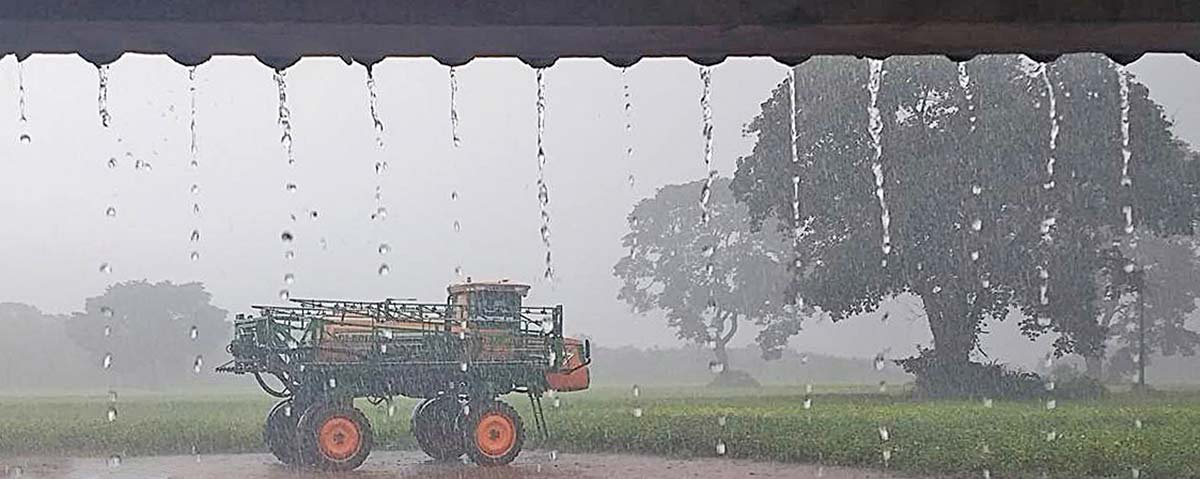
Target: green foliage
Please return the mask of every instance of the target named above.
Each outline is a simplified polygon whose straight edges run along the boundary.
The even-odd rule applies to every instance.
[[[1026,400],[1043,396],[1043,380],[1037,374],[1009,369],[1002,364],[994,363],[985,364],[974,362],[938,361],[937,350],[921,348],[919,356],[896,361],[905,371],[915,375],[916,393],[920,396],[931,398],[1021,399]]]
[[[715,456],[718,439],[726,444],[726,456],[732,458],[883,468],[882,450],[892,451],[887,468],[918,475],[979,477],[986,468],[993,477],[1127,477],[1135,466],[1145,477],[1200,478],[1200,452],[1194,439],[1200,436],[1200,395],[1163,393],[1150,399],[1120,394],[1101,401],[1060,401],[1056,410],[1046,410],[1041,402],[995,401],[991,408],[980,401],[913,402],[897,396],[817,394],[808,410],[803,407],[805,397],[792,390],[757,391],[749,394],[643,388],[641,418],[632,415],[633,401],[626,390],[563,395],[561,408],[547,408],[546,414],[554,435],[551,443],[530,446],[571,451],[620,452],[677,456]],[[0,398],[0,455],[171,454],[212,453],[262,452],[261,426],[271,401],[259,395],[181,398],[143,397],[121,398],[119,419],[111,424],[104,419],[105,397],[37,398]],[[415,448],[407,429],[412,401],[400,401],[391,417],[385,408],[359,404],[369,415],[381,448]],[[528,406],[515,395],[509,399],[528,418]],[[889,439],[882,442],[878,429],[885,426]],[[1047,430],[1057,432],[1053,441],[1046,440]]]

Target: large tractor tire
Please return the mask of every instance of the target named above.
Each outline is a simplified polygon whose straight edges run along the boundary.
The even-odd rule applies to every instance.
[[[324,404],[318,404],[309,408],[300,419],[297,427],[299,446],[304,464],[319,469],[333,471],[347,471],[355,469],[363,463],[370,453],[373,446],[373,431],[368,420],[362,412],[351,406]]]
[[[300,457],[297,439],[297,426],[301,412],[293,407],[293,402],[290,398],[278,403],[272,408],[267,416],[263,433],[264,441],[270,451],[278,460],[287,465],[298,465]]]
[[[433,459],[441,461],[453,460],[462,456],[465,450],[463,444],[461,431],[459,427],[461,407],[456,397],[443,395],[428,399],[415,406],[411,420],[411,430],[420,448]]]
[[[465,418],[463,439],[467,454],[476,464],[483,466],[499,466],[511,463],[521,451],[525,436],[522,420],[515,410],[503,401],[471,401],[469,412]]]

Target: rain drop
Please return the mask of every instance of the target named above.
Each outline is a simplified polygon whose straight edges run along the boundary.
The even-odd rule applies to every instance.
[[[878,431],[881,441],[885,442],[889,441],[890,437],[890,433],[886,426],[879,426]]]
[[[290,192],[288,193],[293,193],[297,191],[297,187],[296,184],[292,183],[287,183],[285,186],[285,191]]]
[[[122,460],[121,456],[115,454],[108,457],[107,463],[110,468],[117,468],[121,466]]]
[[[553,407],[558,409],[561,405],[561,398],[555,396],[553,400]]]
[[[115,169],[118,165],[118,160],[114,157],[110,157],[108,161],[107,162],[107,167],[111,169]]]
[[[725,369],[725,365],[721,362],[717,361],[710,361],[710,369],[713,373],[718,374],[722,373]]]
[[[287,250],[286,252],[285,250],[284,256],[285,260],[291,260],[295,258],[295,252],[291,250]]]
[[[983,403],[985,408],[992,408],[994,404],[992,399],[990,398],[984,398]]]
[[[636,418],[641,418],[643,415],[643,409],[640,407],[635,407],[633,410],[633,416]]]
[[[112,404],[110,404],[107,411],[107,422],[113,422],[117,419],[118,413],[116,406]]]
[[[886,361],[883,353],[880,353],[875,356],[874,363],[874,367],[876,371],[882,371],[886,365]]]
[[[190,260],[193,261],[197,261],[200,259],[200,255],[198,251],[192,251],[190,254]]]
[[[194,358],[193,367],[193,372],[196,374],[200,374],[203,363],[202,356],[198,355]]]
[[[117,213],[117,212],[116,208],[112,206],[108,206],[105,211],[105,215],[108,217],[116,217]]]
[[[105,353],[102,361],[102,365],[103,369],[110,369],[112,365],[113,361],[113,357],[112,353]]]
[[[331,390],[332,389],[337,387],[337,383],[336,378],[330,378],[328,380],[328,386]]]
[[[190,241],[192,242],[196,242],[200,241],[200,234],[199,230],[193,229],[190,236]]]
[[[110,307],[106,306],[101,306],[100,308],[100,312],[104,317],[109,318],[113,317],[114,313],[112,309]]]
[[[378,251],[380,255],[386,255],[391,252],[391,247],[386,243],[381,243],[378,248]]]
[[[283,282],[286,284],[293,284],[295,280],[294,274],[292,273],[286,273],[283,278]]]
[[[635,399],[636,398],[640,397],[640,388],[638,385],[634,385],[632,389],[632,395]]]
[[[290,296],[290,292],[286,289],[281,289],[283,290],[280,290],[278,295],[280,299],[281,300],[285,301],[289,300]]]
[[[20,143],[26,145],[30,144],[32,140],[31,136],[27,133],[24,133],[20,134],[19,139]]]
[[[189,334],[189,338],[192,340],[196,340],[198,336],[198,330],[197,326],[193,325],[190,329]]]
[[[1055,399],[1051,399],[1046,401],[1046,405],[1045,406],[1047,410],[1052,410],[1056,409],[1057,405],[1057,403]]]
[[[109,263],[105,262],[106,263],[102,263],[99,267],[99,272],[105,274],[110,274],[111,272],[111,267]]]
[[[390,272],[390,267],[385,263],[384,263],[379,266],[377,273],[381,276],[387,276]]]
[[[716,446],[716,451],[717,455],[722,456],[726,454],[726,445],[723,441],[719,441]]]
[[[281,235],[281,239],[283,243],[288,244],[286,243],[291,243],[294,239],[294,238],[293,234],[289,231],[284,231]]]

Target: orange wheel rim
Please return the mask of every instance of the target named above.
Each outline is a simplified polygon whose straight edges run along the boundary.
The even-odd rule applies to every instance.
[[[485,455],[491,457],[499,457],[503,456],[512,450],[516,443],[516,428],[511,418],[496,412],[486,413],[480,420],[475,430],[475,440],[480,451]]]
[[[318,445],[323,455],[334,460],[344,460],[353,456],[359,451],[361,440],[361,435],[357,424],[348,418],[342,417],[332,417],[323,423],[318,432]]]

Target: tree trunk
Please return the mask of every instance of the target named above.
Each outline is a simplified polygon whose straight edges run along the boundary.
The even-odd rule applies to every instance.
[[[962,365],[967,363],[971,352],[976,345],[978,318],[969,315],[965,297],[956,294],[948,288],[936,293],[927,292],[921,295],[933,338],[937,361],[945,365]]]
[[[1103,375],[1103,357],[1099,355],[1084,355],[1085,363],[1085,373],[1087,377],[1098,381],[1103,380],[1102,373]]]

